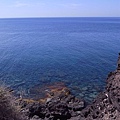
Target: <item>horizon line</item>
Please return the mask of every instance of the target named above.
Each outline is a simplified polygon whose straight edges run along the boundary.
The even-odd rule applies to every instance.
[[[120,17],[114,16],[107,16],[109,17],[105,16],[107,17],[103,16],[94,16],[86,17],[88,16],[82,17],[63,17],[59,16],[61,17],[2,17],[4,18],[1,17],[0,19],[25,19],[34,18],[32,19],[37,18],[120,18]]]

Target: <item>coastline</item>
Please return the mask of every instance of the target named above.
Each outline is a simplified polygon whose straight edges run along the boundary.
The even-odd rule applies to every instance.
[[[48,93],[47,91],[46,97],[45,99],[37,100],[37,101],[29,99],[25,99],[21,97],[22,98],[17,99],[17,103],[18,103],[20,108],[20,112],[19,114],[23,115],[23,117],[17,119],[17,117],[13,118],[11,116],[5,119],[3,118],[5,118],[4,114],[2,117],[2,113],[6,112],[6,114],[10,114],[5,111],[1,112],[0,110],[1,120],[19,120],[19,119],[24,120],[119,120],[120,116],[120,52],[119,55],[117,65],[117,69],[113,72],[111,72],[108,74],[106,87],[104,91],[99,94],[96,98],[91,104],[86,106],[86,104],[84,100],[76,98],[75,96],[71,95],[70,91],[62,84],[59,84],[58,82],[58,86],[54,87],[51,86],[51,88]],[[8,102],[11,101],[11,99],[8,99]],[[2,107],[4,107],[4,104],[2,104]],[[0,92],[1,94],[1,90]]]

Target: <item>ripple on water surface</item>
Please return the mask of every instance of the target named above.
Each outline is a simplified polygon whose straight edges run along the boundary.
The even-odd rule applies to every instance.
[[[77,97],[81,97],[87,100],[87,101],[91,101],[98,93],[104,89],[105,84],[105,80],[109,72],[114,70],[116,66],[117,53],[119,52],[120,39],[120,18],[45,18],[41,19],[0,19],[0,79],[15,90],[17,95],[21,94],[25,94],[25,96],[30,96],[30,93],[31,89],[39,86],[44,88],[44,86],[53,84],[57,82],[65,83],[65,86],[69,88],[72,94],[76,95]],[[31,96],[33,96],[32,92]],[[39,95],[42,96],[43,94]]]

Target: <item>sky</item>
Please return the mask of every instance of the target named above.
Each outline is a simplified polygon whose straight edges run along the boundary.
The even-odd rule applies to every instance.
[[[39,17],[120,17],[120,0],[0,0],[0,18],[14,18]]]

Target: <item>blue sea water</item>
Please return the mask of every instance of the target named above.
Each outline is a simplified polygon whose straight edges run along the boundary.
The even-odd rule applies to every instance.
[[[9,86],[17,91],[24,90],[27,95],[31,95],[30,94],[29,90],[38,84],[42,87],[47,84],[53,84],[56,82],[63,82],[71,90],[72,94],[76,95],[77,97],[81,97],[89,101],[93,99],[98,93],[104,89],[106,82],[106,78],[108,73],[116,68],[116,64],[118,55],[118,52],[120,52],[120,18],[25,18],[19,19],[0,19],[0,80],[5,82]]]

